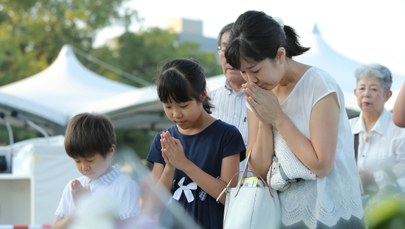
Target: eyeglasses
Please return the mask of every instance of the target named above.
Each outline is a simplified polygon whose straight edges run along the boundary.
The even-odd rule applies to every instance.
[[[224,47],[218,46],[217,49],[218,54],[220,55],[224,53],[226,48]]]

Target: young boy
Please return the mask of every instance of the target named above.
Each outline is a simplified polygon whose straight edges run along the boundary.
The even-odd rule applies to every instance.
[[[112,165],[113,159],[116,149],[116,138],[114,129],[110,120],[105,115],[86,113],[82,113],[73,117],[69,123],[66,130],[64,143],[66,152],[75,162],[77,169],[83,176],[73,180],[67,184],[64,190],[58,207],[55,214],[56,218],[54,225],[55,229],[62,228],[66,228],[70,225],[73,218],[73,214],[81,198],[88,194],[105,192],[102,194],[109,195],[107,198],[111,197],[119,207],[117,214],[121,223],[129,222],[137,216],[139,210],[138,206],[139,188],[137,184],[128,176],[122,174],[118,168]]]

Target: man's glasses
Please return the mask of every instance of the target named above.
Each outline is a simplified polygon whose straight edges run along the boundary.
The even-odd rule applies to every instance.
[[[224,47],[218,46],[217,48],[217,52],[219,55],[224,54],[226,48]]]

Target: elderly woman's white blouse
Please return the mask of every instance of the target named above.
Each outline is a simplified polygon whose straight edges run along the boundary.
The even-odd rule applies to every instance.
[[[404,168],[405,164],[405,128],[396,127],[392,120],[392,114],[388,110],[384,109],[374,126],[370,131],[367,142],[365,141],[366,129],[363,122],[362,113],[357,117],[351,119],[350,122],[353,134],[359,134],[358,157],[358,169],[373,172],[375,172],[381,169],[390,169],[398,167]],[[402,189],[405,190],[405,186],[404,177],[398,177],[398,181]]]

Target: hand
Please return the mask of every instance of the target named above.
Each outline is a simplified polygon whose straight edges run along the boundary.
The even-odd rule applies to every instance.
[[[78,201],[83,195],[91,193],[90,192],[90,188],[87,186],[82,186],[82,185],[79,181],[75,179],[76,180],[72,180],[71,185],[73,200],[76,205]]]
[[[168,131],[163,131],[165,132],[161,132],[160,137],[161,150],[162,156],[166,164],[165,167],[165,169],[174,170],[175,168],[174,166],[170,164],[169,160],[165,154],[163,153],[165,148],[166,148],[166,147],[163,140],[165,137],[165,133]]]
[[[188,160],[185,156],[183,148],[180,141],[177,139],[172,137],[170,133],[171,132],[166,131],[161,134],[161,140],[160,138],[162,149],[162,155],[166,163],[166,166],[173,166],[178,169],[183,170],[187,164]]]
[[[251,107],[253,111],[261,122],[265,124],[274,125],[279,122],[281,117],[283,116],[283,112],[279,103],[278,99],[271,90],[268,90],[261,88],[257,85],[249,82],[242,85],[243,89],[247,101]]]

